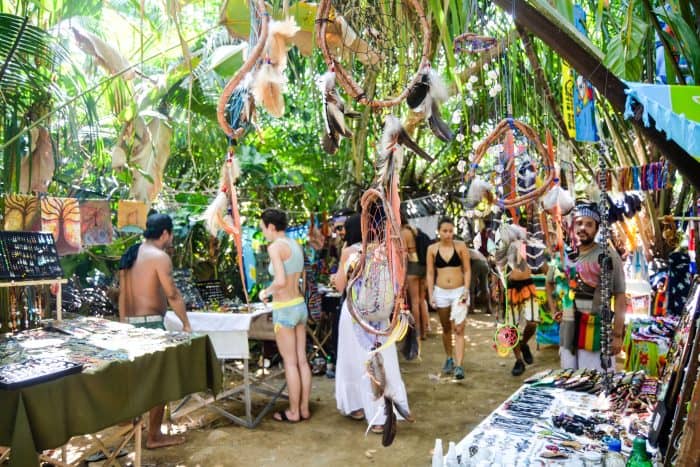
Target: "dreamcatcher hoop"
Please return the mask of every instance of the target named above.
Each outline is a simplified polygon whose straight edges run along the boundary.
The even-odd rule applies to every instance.
[[[511,350],[517,346],[520,341],[520,332],[516,325],[509,324],[499,324],[494,335],[494,341],[497,347],[498,348]]]
[[[385,329],[377,329],[368,323],[357,309],[353,292],[353,286],[362,279],[368,256],[370,224],[369,216],[363,215],[361,219],[362,239],[362,250],[360,257],[347,286],[348,293],[346,298],[349,311],[356,322],[368,333],[379,336],[389,336],[399,323],[402,310],[406,264],[406,252],[401,240],[400,227],[400,221],[391,207],[382,188],[368,188],[361,198],[361,205],[364,213],[368,213],[374,207],[381,207],[386,217],[384,221],[385,225],[385,238],[386,254],[393,288],[394,300],[390,325]],[[368,286],[362,283],[361,287]]]
[[[489,36],[485,36],[470,32],[466,32],[454,38],[453,45],[455,54],[463,52],[469,54],[479,54],[495,48],[497,45],[497,39]],[[462,45],[469,45],[472,47],[465,47]]]
[[[489,148],[496,143],[503,136],[509,131],[516,129],[520,131],[522,135],[534,144],[537,154],[546,162],[543,166],[545,173],[545,179],[541,185],[526,194],[503,200],[499,200],[499,205],[503,208],[516,208],[534,201],[547,191],[553,184],[555,172],[553,151],[548,151],[541,142],[537,133],[528,125],[518,120],[507,118],[501,121],[490,134],[476,149],[470,165],[470,169],[467,175],[467,180],[473,179],[476,175],[476,169]]]
[[[241,136],[240,130],[234,130],[230,125],[226,118],[226,108],[231,97],[236,88],[241,82],[247,73],[251,71],[261,56],[267,40],[270,17],[266,11],[265,0],[257,0],[256,12],[261,18],[260,28],[258,34],[258,41],[255,46],[250,52],[245,62],[229,81],[224,88],[217,105],[217,118],[219,125],[227,136],[234,139]]]
[[[362,104],[375,108],[385,108],[398,105],[407,97],[409,90],[420,80],[422,70],[429,66],[428,56],[430,52],[430,27],[421,4],[418,0],[406,0],[406,3],[413,7],[419,18],[423,35],[423,47],[421,61],[412,79],[401,93],[395,98],[384,100],[370,100],[363,89],[352,77],[339,61],[332,56],[326,41],[327,24],[334,21],[336,14],[331,5],[331,0],[321,0],[317,6],[316,27],[316,39],[328,68],[335,71],[337,81],[350,97]]]

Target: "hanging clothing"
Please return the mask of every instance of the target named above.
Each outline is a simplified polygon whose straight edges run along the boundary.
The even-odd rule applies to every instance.
[[[690,257],[687,251],[680,250],[674,252],[669,255],[668,277],[667,298],[668,302],[667,313],[679,317],[682,313],[684,305],[689,293],[691,284],[690,261]]]

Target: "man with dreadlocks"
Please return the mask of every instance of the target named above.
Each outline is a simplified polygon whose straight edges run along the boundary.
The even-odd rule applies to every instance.
[[[578,247],[578,254],[575,260],[574,295],[573,313],[564,311],[560,328],[560,360],[562,368],[589,368],[602,370],[600,355],[601,348],[600,287],[601,266],[599,259],[606,247],[612,262],[610,291],[614,297],[614,318],[612,348],[613,356],[621,352],[626,304],[624,271],[620,257],[614,249],[606,245],[600,245],[594,241],[599,229],[601,218],[597,205],[592,203],[578,203],[574,213],[574,229]],[[551,268],[546,281],[550,284],[554,284],[554,268]],[[548,293],[548,300],[554,299]]]

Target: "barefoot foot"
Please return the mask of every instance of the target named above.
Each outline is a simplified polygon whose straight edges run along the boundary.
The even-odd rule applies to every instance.
[[[162,435],[154,439],[148,438],[145,444],[147,449],[154,449],[182,444],[186,441],[185,436],[170,436]]]

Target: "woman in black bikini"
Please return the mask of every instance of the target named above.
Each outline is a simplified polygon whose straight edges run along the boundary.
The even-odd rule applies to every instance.
[[[469,250],[464,242],[454,240],[454,224],[449,218],[445,218],[440,221],[438,228],[440,241],[430,246],[427,252],[427,286],[429,301],[433,307],[437,309],[443,330],[443,346],[447,356],[443,369],[444,373],[454,373],[455,379],[464,379],[464,371],[462,365],[465,345],[464,336],[464,329],[467,311],[469,304],[469,289],[471,272]],[[453,354],[452,336],[453,332],[455,336],[454,355]]]

